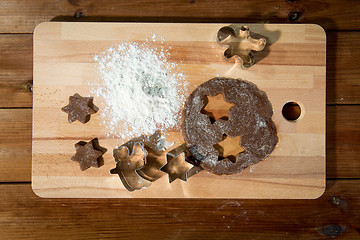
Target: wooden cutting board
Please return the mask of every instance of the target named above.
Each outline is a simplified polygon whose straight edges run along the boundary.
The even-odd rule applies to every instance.
[[[312,199],[321,196],[325,189],[325,83],[326,61],[326,36],[324,30],[316,24],[248,24],[250,31],[268,38],[268,44],[263,53],[256,55],[258,62],[248,70],[244,70],[230,62],[223,61],[224,49],[216,43],[216,36],[219,29],[230,24],[138,23],[41,23],[34,31],[34,82],[33,107],[32,172],[32,188],[39,197],[84,198],[249,198]],[[170,184],[166,175],[154,182],[149,187],[131,192],[125,189],[117,175],[112,175],[108,172],[116,166],[111,150],[130,139],[108,138],[99,123],[103,120],[100,113],[93,115],[87,124],[76,122],[69,124],[65,113],[61,111],[62,107],[68,104],[68,97],[76,93],[86,97],[91,93],[88,83],[97,79],[96,68],[93,56],[102,52],[120,41],[143,42],[155,35],[165,40],[155,42],[156,46],[168,49],[171,60],[178,64],[178,69],[184,73],[189,84],[187,96],[200,84],[214,77],[220,76],[244,79],[253,82],[262,90],[266,92],[274,110],[273,120],[278,130],[279,144],[268,158],[238,174],[218,177],[203,170],[186,181],[176,180]],[[104,165],[99,168],[92,168],[81,172],[78,163],[70,160],[75,151],[74,144],[80,141],[88,141],[97,137],[101,145],[109,150],[104,154]],[[287,121],[282,114],[282,107],[288,102],[297,102],[301,108],[301,117],[296,121]],[[180,131],[168,131],[168,138],[179,144],[184,141]],[[94,98],[94,103],[101,109],[103,104]],[[234,24],[235,28],[244,24]]]

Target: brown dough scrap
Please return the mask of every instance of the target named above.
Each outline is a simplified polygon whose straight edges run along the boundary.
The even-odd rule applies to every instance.
[[[183,133],[187,146],[195,158],[200,162],[200,166],[215,174],[233,174],[242,171],[243,169],[264,159],[274,150],[278,140],[276,127],[271,118],[273,113],[272,105],[268,99],[266,93],[258,89],[255,84],[240,79],[222,78],[213,78],[199,86],[188,98],[185,107],[183,127]],[[201,113],[201,109],[204,107],[206,96],[214,96],[220,93],[224,95],[225,100],[235,105],[229,109],[229,120],[219,119],[212,124],[208,115]],[[224,139],[224,135],[231,137],[241,136],[241,146],[246,150],[237,155],[235,163],[231,161],[227,158],[219,159],[219,152],[213,147]]]
[[[70,158],[74,161],[79,162],[81,170],[83,171],[91,167],[93,167],[98,168],[102,166],[104,162],[102,158],[102,156],[106,151],[106,149],[99,146],[97,138],[96,138],[88,142],[85,142],[81,141],[75,144],[76,152],[76,154]]]
[[[109,172],[112,174],[118,174],[123,184],[127,190],[132,191],[141,189],[141,188],[150,186],[152,183],[144,179],[137,174],[136,171],[144,166],[145,160],[146,152],[143,147],[140,143],[134,143],[131,153],[128,147],[122,146],[117,149],[113,149],[113,156],[116,162],[116,167]]]
[[[67,113],[68,115],[68,122],[71,123],[77,120],[81,122],[82,123],[86,123],[90,120],[90,116],[91,114],[95,114],[99,109],[93,103],[93,97],[82,97],[77,93],[69,97],[69,104],[61,109],[63,111]]]

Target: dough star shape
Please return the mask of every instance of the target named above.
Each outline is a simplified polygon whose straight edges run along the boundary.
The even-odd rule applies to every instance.
[[[255,59],[251,51],[262,51],[265,47],[266,43],[266,39],[262,38],[256,39],[251,37],[249,29],[247,26],[242,26],[237,34],[234,28],[229,26],[219,29],[217,37],[217,41],[219,45],[227,48],[224,53],[225,59],[229,60],[234,57],[238,59],[242,64],[242,68],[247,69],[255,63]]]
[[[235,104],[226,101],[224,98],[223,94],[217,94],[215,97],[207,96],[207,102],[201,111],[203,113],[208,115],[214,119],[215,121],[221,118],[221,119],[225,119],[227,120],[229,118],[228,113],[229,109]]]
[[[122,146],[117,149],[113,149],[113,156],[116,162],[116,167],[110,170],[110,174],[118,174],[125,188],[130,191],[138,190],[144,187],[150,186],[151,182],[148,181],[139,176],[136,171],[143,167],[145,162],[146,152],[141,144],[137,142],[133,146],[131,153],[128,147]]]
[[[70,158],[74,161],[79,162],[80,165],[80,169],[83,171],[91,167],[99,168],[102,164],[101,158],[104,153],[103,151],[98,150],[94,148],[94,141],[97,141],[97,139],[94,139],[86,143],[81,141],[76,144],[75,145],[76,153]]]
[[[63,111],[67,113],[68,115],[68,122],[71,123],[77,120],[81,122],[82,123],[87,123],[90,119],[90,115],[95,113],[98,111],[98,107],[96,107],[93,103],[93,97],[82,97],[77,93],[69,97],[69,104],[61,109]]]

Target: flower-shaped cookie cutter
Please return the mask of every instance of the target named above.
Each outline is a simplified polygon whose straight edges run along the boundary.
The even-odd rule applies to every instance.
[[[238,32],[231,26],[222,27],[218,32],[216,40],[219,45],[226,48],[224,52],[224,56],[225,60],[229,61],[234,58],[239,60],[243,69],[246,69],[252,66],[255,62],[254,56],[250,51],[262,51],[265,47],[266,43],[266,39],[262,38],[256,39],[251,37],[249,27],[245,26],[241,26]]]

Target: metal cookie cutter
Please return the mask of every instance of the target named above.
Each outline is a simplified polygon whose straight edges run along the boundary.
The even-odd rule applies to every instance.
[[[135,143],[131,150],[126,146],[121,146],[113,150],[113,156],[116,162],[116,167],[110,170],[110,174],[118,174],[125,188],[130,191],[138,190],[144,187],[148,187],[151,183],[137,174],[136,171],[137,170],[144,166],[145,161],[144,160],[146,156],[146,152],[143,147],[141,143]]]
[[[228,48],[224,52],[225,59],[229,61],[233,58],[235,58],[239,60],[243,69],[246,69],[252,66],[255,62],[254,56],[250,51],[262,51],[266,44],[266,38],[254,39],[250,35],[249,27],[243,26],[239,29],[238,33],[234,28],[230,26],[222,27],[218,32],[217,37],[217,41],[220,46]]]
[[[167,153],[166,158],[167,156],[167,162],[160,170],[168,174],[169,180],[170,183],[179,178],[180,179],[184,181],[187,181],[187,179],[196,174],[202,170],[204,170],[199,166],[195,165],[195,163],[192,158],[188,149],[187,150],[186,144],[182,144],[174,149]]]
[[[149,136],[144,135],[134,138],[127,142],[122,145],[125,146],[129,149],[133,148],[134,144],[139,143],[143,144],[144,150],[147,152],[144,165],[139,169],[136,170],[136,173],[146,180],[153,182],[165,175],[165,173],[159,170],[166,162],[166,149],[173,144],[167,141],[166,141],[160,131],[156,131],[155,133]]]

